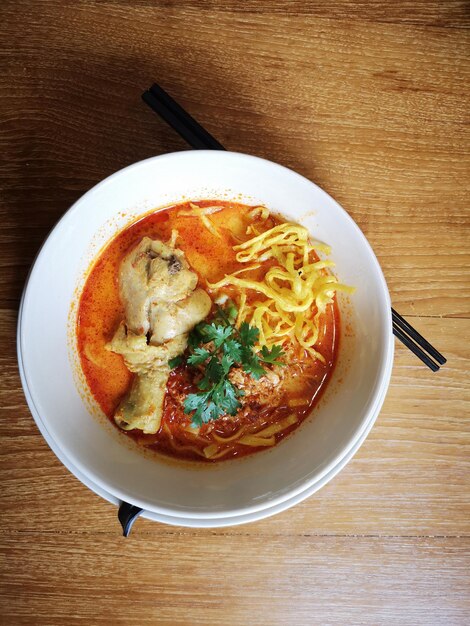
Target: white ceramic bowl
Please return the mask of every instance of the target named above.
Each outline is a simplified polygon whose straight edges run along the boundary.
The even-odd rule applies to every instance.
[[[93,188],[71,207],[48,237],[33,266],[21,303],[18,330],[18,352],[21,376],[28,404],[41,432],[62,462],[84,483],[111,501],[124,500],[148,511],[148,516],[164,522],[197,526],[216,526],[258,519],[284,509],[314,492],[343,467],[368,433],[381,408],[390,379],[393,356],[390,303],[387,287],[376,257],[356,224],[332,198],[307,179],[281,166],[252,156],[220,151],[188,151],[151,158],[120,171]],[[212,465],[174,463],[147,457],[123,441],[124,436],[96,415],[99,409],[83,399],[86,386],[79,370],[74,333],[77,299],[91,262],[116,232],[142,214],[188,199],[212,199],[229,199],[266,205],[273,211],[308,227],[314,237],[331,244],[337,278],[358,288],[350,302],[339,302],[344,313],[339,354],[334,374],[318,406],[296,432],[274,448],[243,459]]]

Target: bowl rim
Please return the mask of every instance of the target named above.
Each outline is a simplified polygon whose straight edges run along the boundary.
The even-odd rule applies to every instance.
[[[383,394],[379,401],[374,414],[353,447],[330,472],[321,479],[300,493],[280,503],[255,512],[245,513],[231,517],[212,518],[172,516],[143,509],[141,516],[152,521],[158,522],[177,527],[198,528],[221,528],[241,525],[262,520],[283,512],[310,497],[329,482],[349,463],[359,450],[369,434],[379,414],[388,389],[384,389]],[[85,475],[68,460],[64,461],[63,453],[57,446],[46,429],[38,424],[38,427],[46,442],[59,459],[77,479],[97,495],[111,504],[118,507],[120,502],[118,498],[95,483],[89,477]],[[393,363],[393,355],[394,339],[391,335],[392,350],[390,354],[390,362]]]
[[[323,478],[300,493],[276,505],[251,513],[244,513],[232,517],[216,518],[181,517],[162,514],[147,510],[143,510],[141,516],[152,521],[178,527],[197,528],[221,528],[242,525],[271,517],[285,511],[302,502],[313,495],[330,481],[349,463],[359,450],[369,434],[379,414],[385,398],[387,390],[385,389],[374,414],[364,429],[362,434],[348,454]],[[61,450],[57,448],[55,443],[47,431],[40,428],[41,433],[49,446],[59,459],[71,472],[77,478],[94,493],[114,506],[119,506],[120,501],[113,495],[92,481],[89,477],[82,474],[78,468],[70,469],[63,460]],[[391,335],[390,339],[393,348],[395,342]],[[389,357],[393,362],[393,349]]]
[[[373,392],[364,410],[364,417],[349,441],[330,461],[326,466],[312,477],[303,481],[299,486],[265,502],[226,511],[208,512],[195,511],[191,512],[167,506],[156,505],[136,497],[115,485],[111,485],[86,467],[75,454],[70,452],[64,444],[53,437],[47,427],[47,419],[43,418],[37,409],[28,382],[28,373],[24,363],[22,346],[25,341],[22,322],[28,302],[28,288],[37,271],[38,261],[45,254],[57,235],[60,225],[73,217],[83,203],[104,187],[112,183],[114,179],[132,170],[145,167],[154,162],[185,158],[189,155],[200,157],[209,154],[214,158],[215,150],[188,150],[155,156],[139,161],[117,171],[98,183],[77,199],[58,221],[49,233],[38,252],[25,283],[18,316],[17,341],[18,360],[21,380],[29,408],[40,431],[53,451],[59,459],[77,478],[83,482],[77,471],[102,490],[116,498],[130,503],[157,515],[170,516],[181,519],[216,519],[231,518],[235,515],[251,514],[275,507],[310,489],[336,468],[341,469],[341,461],[350,454],[373,415],[375,410],[377,414],[372,419],[371,427],[379,412],[389,386],[392,368],[394,346],[392,333],[390,296],[382,270],[370,244],[360,228],[348,213],[329,194],[307,178],[289,168],[263,158],[237,152],[217,151],[217,158],[230,159],[234,158],[250,162],[261,161],[274,170],[279,170],[312,186],[321,194],[333,202],[357,233],[363,245],[367,248],[378,278],[382,297],[381,308],[387,306],[384,317],[388,319],[389,334],[383,336],[382,356]]]

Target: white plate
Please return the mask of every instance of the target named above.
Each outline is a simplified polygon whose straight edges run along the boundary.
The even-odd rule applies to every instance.
[[[313,183],[283,167],[258,158],[228,152],[192,151],[152,158],[118,172],[87,193],[65,214],[45,243],[30,274],[19,317],[18,346],[21,377],[33,416],[58,456],[70,470],[118,500],[125,500],[161,517],[201,520],[231,519],[260,512],[284,504],[315,487],[348,457],[375,416],[390,381],[392,354],[390,300],[381,269],[367,241],[353,221],[335,201]],[[318,409],[295,433],[272,450],[243,459],[194,470],[187,466],[158,462],[122,445],[120,437],[91,415],[81,396],[83,382],[77,379],[77,360],[73,332],[76,310],[69,308],[84,282],[86,270],[101,247],[125,224],[154,207],[162,207],[185,199],[226,198],[267,205],[271,209],[308,226],[314,237],[330,243],[339,279],[357,287],[347,322],[354,332],[343,335],[336,369]]]

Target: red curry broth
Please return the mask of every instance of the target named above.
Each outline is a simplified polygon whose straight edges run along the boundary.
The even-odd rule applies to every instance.
[[[199,277],[199,285],[205,289],[207,282],[215,282],[244,266],[235,259],[234,236],[244,240],[247,225],[254,222],[248,215],[252,207],[233,202],[201,201],[198,206],[224,206],[222,211],[209,215],[221,237],[216,236],[204,227],[199,218],[178,216],[179,210],[190,210],[188,202],[149,215],[136,222],[118,234],[103,251],[91,269],[79,302],[77,340],[81,364],[91,393],[103,411],[114,425],[113,415],[120,401],[130,387],[133,375],[127,369],[121,356],[105,349],[106,342],[110,341],[124,316],[124,310],[119,296],[118,277],[120,264],[125,255],[145,236],[168,241],[174,228],[179,232],[177,247],[183,250],[190,265]],[[336,304],[327,307],[323,334],[316,347],[325,357],[325,365],[305,355],[296,369],[288,358],[292,384],[288,392],[276,406],[248,406],[236,416],[217,420],[214,431],[217,435],[225,437],[256,421],[258,430],[295,412],[298,419],[296,424],[276,435],[276,443],[299,425],[318,400],[333,370],[337,350],[339,315]],[[168,382],[161,428],[157,435],[145,435],[139,430],[121,431],[146,447],[180,458],[203,460],[202,448],[215,441],[206,435],[204,425],[197,435],[187,430],[191,420],[174,398],[198,390],[193,382],[194,370],[183,365],[172,371]],[[231,442],[229,452],[221,460],[245,455],[259,449]],[[271,263],[264,262],[262,267],[248,274],[255,279],[261,279]],[[266,230],[281,222],[272,216],[262,223],[259,230]],[[247,294],[248,301],[259,298],[257,294],[250,290]],[[223,290],[237,299],[232,287]]]

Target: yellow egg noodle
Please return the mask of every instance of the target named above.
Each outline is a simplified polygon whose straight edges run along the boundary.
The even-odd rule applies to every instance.
[[[178,216],[191,217],[199,217],[203,225],[216,237],[221,238],[221,236],[219,232],[211,220],[206,216],[220,211],[224,208],[221,206],[211,206],[202,208],[190,202],[191,210],[181,210],[178,212]]]
[[[225,448],[219,451],[219,444],[226,444],[232,442],[253,447],[270,447],[275,445],[275,435],[298,422],[295,414],[288,415],[288,417],[257,432],[249,432],[245,434],[246,426],[242,426],[234,435],[227,437],[221,437],[214,433],[212,435],[213,439],[217,442],[205,447],[203,451],[206,458],[214,459],[219,458],[229,452],[230,448]]]
[[[260,345],[270,346],[283,344],[287,338],[293,339],[312,356],[324,362],[324,358],[314,347],[320,338],[323,327],[321,317],[328,304],[332,303],[335,292],[340,291],[352,293],[355,289],[339,283],[334,275],[328,273],[327,269],[335,266],[332,261],[322,260],[318,261],[313,253],[317,251],[329,255],[330,247],[318,241],[310,241],[308,229],[300,225],[288,222],[276,226],[234,247],[237,261],[248,264],[246,271],[254,269],[262,262],[272,259],[277,263],[269,268],[262,281],[239,277],[240,271],[227,275],[221,280],[208,286],[215,291],[230,285],[240,288],[242,294],[239,302],[238,327],[244,320],[259,330]],[[266,297],[248,304],[245,290],[252,290]],[[265,218],[268,214],[261,212],[261,217]]]

